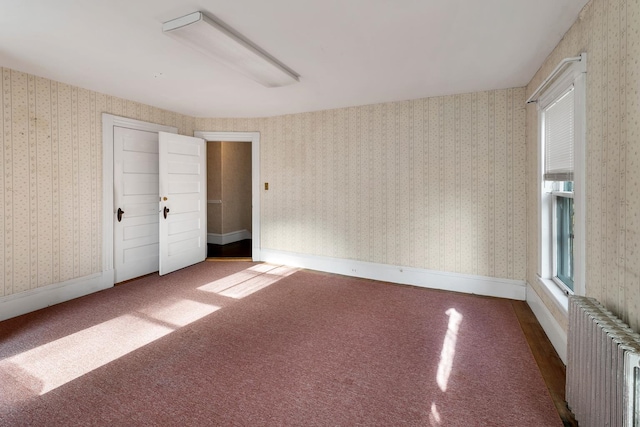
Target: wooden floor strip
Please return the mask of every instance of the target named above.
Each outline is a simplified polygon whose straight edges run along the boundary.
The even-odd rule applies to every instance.
[[[528,305],[525,301],[513,301],[512,305],[536,361],[558,412],[562,421],[566,427],[577,427],[578,425],[572,412],[568,409],[565,398],[565,389],[566,369],[564,365],[535,316]]]

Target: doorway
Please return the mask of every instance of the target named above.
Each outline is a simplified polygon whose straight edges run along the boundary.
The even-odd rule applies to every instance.
[[[194,136],[202,138],[206,141],[223,141],[227,143],[250,143],[251,151],[250,159],[251,165],[251,224],[250,232],[251,242],[251,259],[254,261],[261,261],[261,256],[260,251],[261,245],[260,220],[260,132],[224,132],[202,131],[195,131]],[[214,203],[207,203],[209,209],[220,199],[208,198],[208,202],[211,201]]]
[[[230,258],[251,259],[252,253],[252,180],[251,142],[245,141],[228,142],[224,141],[207,141],[207,234],[208,258]]]

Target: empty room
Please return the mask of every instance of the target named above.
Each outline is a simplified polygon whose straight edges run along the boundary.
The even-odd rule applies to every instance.
[[[2,0],[0,14],[0,425],[191,425],[640,426],[640,0],[514,0],[177,1]]]

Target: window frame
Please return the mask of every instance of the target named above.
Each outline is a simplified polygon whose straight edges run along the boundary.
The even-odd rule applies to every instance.
[[[585,247],[586,219],[585,175],[586,165],[585,159],[586,143],[586,55],[582,54],[582,60],[570,63],[554,82],[543,91],[537,101],[538,113],[538,196],[538,265],[537,272],[540,279],[556,296],[558,288],[564,296],[571,294],[585,295],[585,265],[586,251]],[[544,110],[569,90],[573,86],[574,90],[574,170],[573,193],[562,191],[553,191],[544,179],[545,163],[545,143]],[[556,246],[557,236],[553,225],[557,218],[555,197],[573,196],[574,203],[573,276],[574,286],[573,292],[562,282],[555,277],[557,257]]]

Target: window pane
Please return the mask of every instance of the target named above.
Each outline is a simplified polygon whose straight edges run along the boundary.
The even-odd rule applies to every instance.
[[[574,286],[574,274],[573,269],[574,264],[573,251],[574,229],[574,219],[573,198],[557,197],[556,202],[556,211],[557,257],[556,261],[557,269],[556,275],[569,289],[573,290]]]

